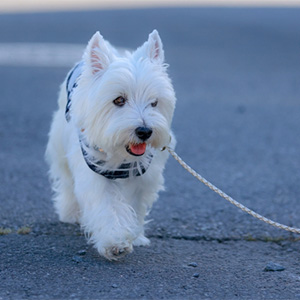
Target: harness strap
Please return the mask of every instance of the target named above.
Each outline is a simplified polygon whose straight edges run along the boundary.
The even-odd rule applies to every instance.
[[[73,68],[69,74],[69,75],[66,82],[67,100],[67,103],[65,111],[65,117],[67,121],[68,122],[69,122],[71,118],[70,114],[71,102],[71,98],[74,90],[78,85],[77,81],[82,72],[82,70],[83,62],[80,62]]]
[[[91,148],[85,144],[84,145],[82,140],[80,140],[80,144],[82,153],[86,163],[89,168],[96,173],[105,177],[112,180],[119,179],[125,179],[131,176],[137,177],[143,175],[147,170],[152,161],[153,155],[149,155],[148,159],[147,168],[140,162],[136,162],[130,163],[124,161],[117,169],[113,170],[109,170],[105,169],[105,165],[106,161],[102,160],[98,160],[95,158],[90,156],[88,152],[84,148]]]

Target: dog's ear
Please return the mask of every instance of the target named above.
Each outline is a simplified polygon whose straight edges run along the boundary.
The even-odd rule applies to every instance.
[[[157,30],[153,30],[153,31],[149,36],[148,41],[145,43],[147,54],[151,61],[157,63],[161,63],[161,65],[164,61],[164,52],[162,42],[159,35]]]
[[[90,40],[86,49],[83,57],[87,66],[91,71],[93,75],[97,73],[102,71],[103,72],[108,66],[110,62],[110,56],[109,54],[110,52],[105,41],[102,36],[99,32],[96,32]]]

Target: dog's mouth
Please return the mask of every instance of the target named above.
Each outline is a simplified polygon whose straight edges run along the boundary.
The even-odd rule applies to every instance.
[[[140,156],[144,154],[146,150],[146,143],[133,144],[129,143],[131,144],[127,145],[126,149],[128,153],[134,156]]]

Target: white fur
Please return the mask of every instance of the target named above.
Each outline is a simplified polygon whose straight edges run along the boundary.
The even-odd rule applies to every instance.
[[[46,158],[50,166],[50,176],[54,193],[54,203],[61,222],[80,223],[90,240],[95,246],[100,254],[111,260],[116,259],[132,251],[134,245],[148,245],[149,241],[144,235],[144,219],[163,187],[164,181],[162,173],[168,156],[167,152],[160,149],[169,144],[171,135],[171,145],[175,147],[175,140],[170,129],[176,100],[172,85],[166,71],[167,66],[164,62],[164,54],[161,41],[157,31],[153,31],[146,42],[134,52],[121,55],[97,32],[90,41],[83,56],[84,68],[73,94],[70,113],[71,119],[68,123],[64,114],[67,101],[66,82],[62,84],[59,100],[59,109],[55,112],[49,136],[46,154]],[[154,156],[148,170],[142,176],[123,179],[110,180],[90,170],[84,160],[80,147],[78,135],[81,130],[88,144],[100,146],[104,151],[98,153],[100,159],[104,159],[111,169],[117,168],[126,158],[126,162],[143,161],[150,151]],[[135,134],[135,128],[145,126],[152,128],[153,133],[147,142],[147,150],[143,156],[137,157],[129,154],[126,150],[126,144],[141,142]],[[124,107],[117,107],[112,101],[121,95],[128,99]],[[158,105],[152,108],[151,104],[158,99]]]

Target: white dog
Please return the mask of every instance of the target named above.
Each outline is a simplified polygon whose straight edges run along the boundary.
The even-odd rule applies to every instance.
[[[55,207],[61,221],[72,223],[79,222],[99,253],[110,260],[115,260],[133,250],[133,245],[149,245],[149,241],[144,235],[144,219],[163,187],[164,181],[162,173],[169,153],[163,150],[165,146],[175,147],[175,140],[171,131],[171,124],[176,100],[174,91],[166,70],[167,66],[164,62],[164,53],[161,40],[156,30],[149,35],[149,39],[134,52],[118,53],[97,31],[89,42],[82,59],[70,72],[62,86],[58,102],[60,107],[54,116],[46,152],[46,158],[50,166],[50,176],[55,194],[54,199]]]

